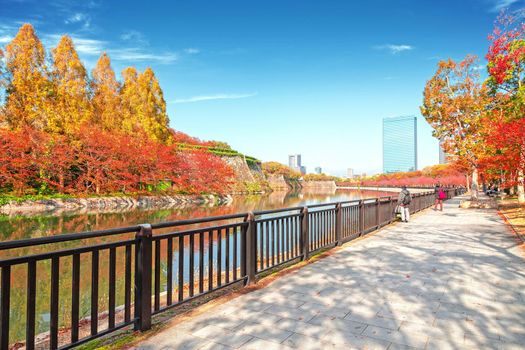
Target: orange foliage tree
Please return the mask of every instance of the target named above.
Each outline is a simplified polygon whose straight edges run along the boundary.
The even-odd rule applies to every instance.
[[[176,144],[174,136],[194,144],[214,146],[214,142],[205,142],[170,129],[165,100],[159,82],[151,67],[140,73],[133,67],[126,68],[122,73],[124,80],[122,86],[117,80],[108,55],[103,52],[92,72],[91,81],[70,37],[64,36],[52,51],[51,68],[46,67],[45,50],[31,25],[25,24],[4,51],[0,49],[0,88],[5,88],[6,101],[0,107],[0,192],[23,194],[58,192],[63,193],[104,194],[117,192],[134,193],[152,192],[221,193],[228,191],[234,171],[219,157],[211,153],[209,149],[183,149]]]
[[[496,150],[495,160],[497,159],[498,167],[511,175],[511,184],[517,184],[519,203],[525,203],[525,133],[524,126],[525,102],[525,22],[519,17],[503,14],[496,23],[493,33],[489,36],[490,46],[487,54],[489,78],[488,84],[496,101],[491,120],[487,123],[491,132],[487,140]]]
[[[434,75],[426,84],[423,95],[423,104],[421,108],[421,113],[433,128],[433,135],[443,141],[445,151],[456,156],[467,163],[472,173],[472,183],[478,188],[478,177],[479,159],[484,151],[484,144],[479,142],[483,135],[483,126],[482,122],[485,114],[489,99],[486,87],[479,81],[479,74],[475,68],[477,64],[476,56],[467,56],[464,60],[458,63],[451,60],[439,62],[437,71]],[[473,192],[473,196],[477,197],[477,192]]]

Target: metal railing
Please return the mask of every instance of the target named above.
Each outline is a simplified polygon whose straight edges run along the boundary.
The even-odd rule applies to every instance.
[[[0,260],[0,349],[9,348],[10,315],[25,312],[25,345],[27,349],[35,349],[35,324],[37,284],[49,284],[49,334],[46,341],[49,349],[70,348],[131,325],[137,330],[150,329],[152,316],[199,297],[237,283],[253,283],[259,274],[282,265],[308,259],[310,255],[357,238],[394,221],[397,197],[376,198],[255,212],[155,224],[145,224],[123,228],[60,235],[34,239],[0,242],[0,251],[39,247],[66,242],[80,242],[83,246],[35,254],[28,254]],[[27,289],[14,291],[25,294],[25,310],[11,310],[12,278],[20,278],[21,273],[12,274],[13,268],[24,269]],[[89,316],[81,318],[79,310],[80,300],[80,280],[88,271],[89,285]],[[434,192],[414,193],[410,208],[410,212],[417,212],[434,204]],[[59,323],[59,306],[68,302],[69,321]],[[106,268],[107,289],[101,290],[99,283],[101,267]],[[117,305],[116,286],[124,290],[123,305]],[[447,189],[448,198],[463,193],[462,189]],[[92,244],[91,239],[111,239],[115,241]],[[37,273],[37,265],[44,265],[46,273]],[[65,287],[67,297],[60,301],[59,294]],[[100,298],[107,298],[106,309],[99,304]],[[61,273],[67,269],[67,282]],[[117,260],[119,264],[119,278],[117,282]]]

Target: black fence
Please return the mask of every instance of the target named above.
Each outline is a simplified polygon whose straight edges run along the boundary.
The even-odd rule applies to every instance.
[[[45,347],[67,349],[131,325],[137,330],[150,329],[152,316],[201,296],[237,283],[252,283],[259,274],[282,265],[307,259],[311,255],[354,239],[394,221],[397,197],[377,198],[256,212],[155,224],[146,224],[123,228],[68,234],[24,240],[0,242],[0,250],[13,250],[31,247],[49,247],[57,243],[80,242],[82,246],[35,254],[29,254],[0,260],[0,349],[9,349],[10,318],[14,313],[25,314],[25,347],[32,350],[43,342]],[[35,323],[37,284],[49,284],[49,332],[47,337],[37,338]],[[410,210],[413,214],[434,204],[434,192],[413,194]],[[80,317],[80,280],[88,272],[89,316]],[[11,293],[24,293],[26,310],[12,310]],[[11,291],[12,280],[22,275],[26,278],[26,290]],[[59,322],[59,306],[68,302],[69,322]],[[102,266],[108,282],[102,291],[99,283]],[[116,285],[123,290],[123,305],[117,305]],[[49,273],[37,275],[37,264],[44,264]],[[447,189],[448,198],[464,192],[460,189]],[[92,244],[91,240],[114,238],[111,242]],[[24,274],[11,274],[15,267],[24,269]],[[60,269],[68,269],[67,280],[62,277]],[[107,298],[106,307],[99,306],[101,298]],[[60,301],[59,290],[67,296]],[[117,284],[117,266],[121,272]]]

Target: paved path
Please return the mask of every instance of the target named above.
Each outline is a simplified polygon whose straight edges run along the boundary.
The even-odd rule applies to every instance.
[[[415,216],[409,224],[398,223],[364,239],[350,244],[339,252],[277,280],[266,288],[247,294],[216,307],[211,312],[161,332],[139,345],[144,349],[359,349],[525,349],[525,254],[494,211],[461,210],[457,208],[459,200],[455,199],[446,203],[444,212],[427,211]]]

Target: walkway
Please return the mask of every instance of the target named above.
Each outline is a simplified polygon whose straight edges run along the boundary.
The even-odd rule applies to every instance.
[[[386,228],[364,239],[349,244],[336,254],[307,266],[277,280],[266,288],[242,296],[216,307],[206,314],[161,332],[140,345],[139,349],[302,349],[525,349],[525,254],[494,211],[460,210],[457,198],[446,203],[444,212],[427,211],[414,217],[412,222],[405,224],[399,223]]]

